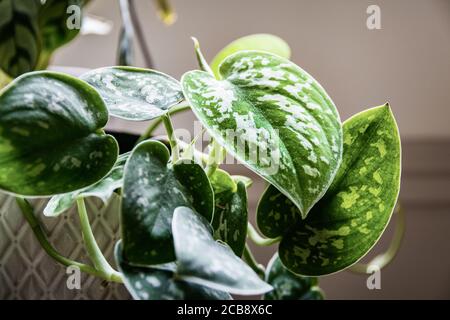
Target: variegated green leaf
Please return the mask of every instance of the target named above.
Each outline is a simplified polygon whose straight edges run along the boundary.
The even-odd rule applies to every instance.
[[[105,205],[112,195],[114,191],[122,187],[123,183],[123,168],[129,154],[127,153],[119,156],[119,157],[113,168],[108,175],[93,185],[86,188],[69,193],[61,194],[52,197],[47,204],[43,211],[44,215],[51,217],[55,217],[58,216],[65,211],[71,208],[76,202],[77,197],[96,197],[102,200]]]
[[[40,3],[39,0],[0,0],[0,68],[11,77],[14,78],[24,73],[35,70],[38,62],[41,45],[41,36],[39,32],[38,20]]]
[[[51,54],[58,48],[74,39],[78,34],[80,30],[79,28],[68,28],[68,21],[70,17],[68,10],[71,6],[75,6],[80,9],[81,15],[83,6],[86,1],[82,0],[46,0],[44,3],[42,0],[39,10],[39,27],[42,40],[42,47],[40,55],[39,68],[46,68],[48,64]],[[81,24],[82,16],[77,17]]]
[[[265,294],[264,297],[265,300],[321,300],[325,298],[322,291],[318,286],[318,279],[314,277],[304,277],[290,272],[287,268],[282,265],[281,261],[276,253],[272,258],[267,267],[265,281],[273,286],[274,290]]]
[[[339,116],[333,103],[321,86],[308,74],[290,61],[268,53],[255,51],[241,51],[225,59],[221,64],[220,72],[224,80],[217,80],[208,73],[200,71],[191,71],[182,76],[182,85],[185,96],[197,116],[215,139],[240,161],[274,185],[298,206],[303,217],[306,217],[310,209],[322,196],[332,181],[340,163],[342,150],[342,132]]]
[[[218,53],[214,58],[211,63],[211,68],[217,78],[220,78],[219,67],[220,63],[222,63],[224,59],[233,54],[240,51],[247,50],[258,50],[268,52],[282,57],[288,59],[290,58],[291,52],[289,45],[282,39],[276,36],[269,34],[254,34],[252,35],[245,36],[234,41],[229,44]]]
[[[184,160],[174,164],[169,163],[169,152],[165,145],[157,141],[147,141],[139,144],[132,152],[125,166],[122,206],[122,227],[124,255],[128,261],[136,265],[150,265],[168,262],[175,260],[171,228],[172,217],[175,209],[180,206],[186,206],[192,208],[205,217],[208,221],[212,220],[214,209],[214,195],[208,179],[203,169],[199,165]]]
[[[301,221],[295,213],[296,208],[288,199],[270,187],[263,196],[259,204],[257,217],[259,229],[268,237],[283,236],[278,252],[283,264],[293,272],[304,275],[323,275],[339,271],[346,268],[361,259],[375,244],[382,234],[390,219],[399,193],[401,165],[400,140],[396,123],[388,105],[367,110],[352,117],[344,123],[344,150],[342,164],[333,183],[323,198],[313,209],[307,219]]]
[[[135,300],[231,300],[231,296],[227,293],[192,283],[187,282],[177,279],[175,275],[176,266],[174,262],[170,266],[166,265],[166,269],[149,267],[138,267],[130,265],[123,259],[122,255],[120,242],[116,244],[115,252],[115,256],[118,267],[122,274],[125,286]]]
[[[0,189],[13,193],[28,196],[45,196],[74,191],[90,185],[100,180],[110,171],[117,159],[118,147],[116,140],[111,136],[104,133],[103,129],[108,119],[108,112],[102,99],[93,88],[77,78],[55,72],[33,72],[19,77],[0,92]]]
[[[151,120],[165,114],[169,109],[183,100],[183,95],[178,81],[167,75],[153,70],[130,67],[108,67],[94,70],[84,74],[81,78],[96,88],[104,100],[111,114],[111,115],[128,120],[138,121]]]
[[[231,190],[232,191],[236,191],[237,187],[237,184],[229,173],[221,169],[216,169],[212,176],[210,177],[210,181],[213,188],[215,194],[217,194],[222,193],[222,192]]]
[[[225,291],[234,294],[248,295],[265,293],[273,288],[261,280],[258,276],[252,269],[233,253],[233,251],[226,245],[215,241],[212,235],[211,227],[205,219],[187,207],[178,207],[174,213],[172,224],[174,243],[178,264],[177,273],[178,277],[186,281],[206,286],[213,289]]]
[[[214,231],[214,237],[216,240],[220,240],[228,244],[235,254],[240,257],[242,255],[244,248],[246,239],[248,215],[246,187],[243,182],[238,182],[235,190],[230,188],[220,193],[215,193],[215,207],[214,218],[212,224]]]

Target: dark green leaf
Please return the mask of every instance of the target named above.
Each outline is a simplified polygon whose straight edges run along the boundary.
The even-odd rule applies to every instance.
[[[252,269],[233,253],[233,251],[226,245],[215,241],[212,235],[211,227],[205,219],[187,207],[180,207],[175,210],[173,218],[172,225],[175,249],[178,263],[178,277],[187,281],[210,287],[210,288],[225,291],[235,294],[248,295],[265,293],[273,288],[262,281]]]
[[[206,174],[198,164],[182,161],[172,165],[169,161],[169,151],[163,144],[157,141],[146,141],[139,144],[133,151],[129,158],[125,167],[122,209],[122,224],[124,255],[126,259],[136,265],[150,265],[168,262],[175,260],[171,228],[172,217],[175,209],[180,206],[187,206],[194,209],[210,222],[212,218],[214,209],[214,195]]]
[[[45,3],[40,6],[39,13],[39,21],[40,31],[42,38],[42,51],[41,55],[49,56],[50,54],[61,46],[73,40],[78,34],[80,30],[79,28],[68,28],[67,21],[69,17],[67,11],[70,6],[79,6],[81,14],[85,0],[46,0]],[[82,17],[80,17],[81,22]]]
[[[229,189],[225,191],[215,195],[215,211],[212,226],[214,230],[214,239],[226,242],[238,257],[242,256],[245,244],[248,218],[247,203],[247,197],[246,188],[243,182],[238,182],[236,190]]]
[[[258,50],[268,52],[280,56],[284,58],[289,59],[291,54],[291,51],[288,44],[282,39],[276,36],[269,34],[253,34],[238,39],[234,41],[229,44],[219,52],[211,62],[211,68],[217,78],[220,78],[219,65],[229,56],[237,52],[245,50]]]
[[[231,296],[227,293],[180,280],[177,279],[174,273],[176,266],[174,263],[166,268],[138,267],[129,265],[123,258],[120,243],[117,243],[115,250],[115,256],[118,267],[123,276],[125,286],[135,300],[231,300]]]
[[[102,99],[94,89],[81,80],[67,75],[51,72],[35,72],[21,76],[0,92],[0,189],[13,193],[28,196],[44,196],[70,192],[90,185],[100,180],[110,171],[117,159],[118,147],[116,140],[111,136],[104,133],[102,129],[108,120],[108,112]]]
[[[0,68],[11,77],[14,78],[24,73],[34,70],[38,62],[41,45],[41,36],[39,33],[38,20],[39,8],[40,4],[39,0],[0,0]]]
[[[310,209],[323,195],[333,179],[341,160],[342,146],[342,133],[340,120],[334,104],[320,85],[308,74],[290,61],[268,53],[255,51],[241,51],[230,56],[221,63],[220,72],[224,79],[220,81],[204,71],[191,71],[182,76],[182,85],[185,96],[197,116],[212,136],[236,158],[274,185],[298,206],[304,219]]]
[[[165,114],[169,109],[183,100],[183,95],[178,82],[170,76],[153,70],[129,67],[108,67],[94,70],[84,74],[81,78],[86,81],[98,90],[105,102],[110,112],[113,116],[129,120],[139,121],[150,120]]]
[[[344,123],[344,150],[342,164],[333,183],[321,201],[315,206],[306,220],[301,221],[295,213],[296,208],[288,199],[270,187],[263,196],[259,204],[257,217],[259,229],[268,237],[283,236],[279,249],[280,257],[284,265],[294,272],[303,275],[323,275],[339,271],[346,268],[361,259],[374,245],[382,234],[390,219],[399,193],[401,165],[400,140],[396,123],[389,106],[385,105],[367,110],[352,117]]]
[[[277,254],[275,254],[269,263],[266,272],[266,282],[273,286],[274,290],[265,294],[264,299],[267,300],[320,300],[324,299],[323,293],[317,285],[318,283],[318,279],[314,277],[305,277],[297,275],[291,272],[283,266]]]
[[[119,157],[113,168],[108,175],[93,185],[86,188],[69,193],[61,194],[52,197],[43,210],[44,215],[51,217],[58,216],[65,211],[71,208],[76,202],[77,197],[96,197],[101,199],[105,205],[112,195],[115,190],[123,187],[123,169],[129,153],[127,153],[119,156]]]

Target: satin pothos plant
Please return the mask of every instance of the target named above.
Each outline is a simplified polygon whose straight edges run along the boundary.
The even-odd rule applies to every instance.
[[[130,67],[108,67],[91,71],[78,78],[48,71],[27,73],[17,78],[0,93],[0,189],[13,195],[43,248],[61,264],[78,266],[81,270],[109,281],[122,282],[135,299],[231,299],[232,295],[261,295],[266,299],[323,299],[323,294],[318,285],[318,277],[351,268],[374,246],[388,224],[396,204],[400,182],[400,138],[391,108],[387,104],[363,111],[342,123],[334,103],[319,83],[304,70],[289,60],[290,48],[279,38],[268,35],[255,35],[235,41],[218,54],[209,68],[196,42],[196,52],[201,70],[189,71],[183,75],[180,82],[161,72]],[[77,204],[83,239],[92,264],[87,265],[62,257],[49,243],[27,198],[52,197],[42,213],[55,218],[68,209]],[[116,209],[121,218],[122,239],[115,246],[116,271],[107,261],[97,246],[84,201],[85,197],[97,197],[106,203],[114,192],[121,196],[121,206]],[[252,182],[249,178],[230,174],[219,167],[227,151],[268,183],[268,188],[261,196],[256,217],[261,236],[248,221],[247,190]],[[179,142],[169,115],[190,108],[212,138],[208,152],[193,150],[193,144]],[[109,116],[135,121],[154,120],[151,126],[131,152],[120,154],[116,139],[103,131]],[[247,237],[259,245],[278,245],[278,251],[266,268],[257,262],[246,243]],[[151,138],[153,129],[162,121],[167,131],[167,143]]]

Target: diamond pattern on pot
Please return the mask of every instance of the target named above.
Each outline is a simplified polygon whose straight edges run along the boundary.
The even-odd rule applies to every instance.
[[[125,288],[121,284],[109,283],[105,284],[102,280],[82,273],[80,290],[69,290],[66,285],[67,279],[66,268],[53,261],[40,246],[17,206],[13,197],[0,193],[0,300],[7,299],[129,299],[130,297]],[[60,253],[72,259],[87,263],[88,258],[83,248],[77,211],[75,207],[57,218],[46,218],[41,213],[48,200],[34,200],[33,205],[38,216],[42,222],[50,241]],[[87,199],[86,203],[92,226],[100,247],[108,260],[113,263],[113,248],[115,243],[120,236],[118,211],[120,198],[114,194],[107,206],[103,207],[102,203],[96,199]]]

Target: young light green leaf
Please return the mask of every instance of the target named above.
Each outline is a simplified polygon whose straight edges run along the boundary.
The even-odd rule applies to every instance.
[[[173,212],[178,206],[187,206],[204,216],[208,221],[212,220],[214,209],[214,195],[208,179],[203,169],[197,164],[183,160],[173,164],[169,163],[169,152],[165,145],[157,141],[146,141],[139,144],[132,152],[125,166],[122,206],[122,226],[124,257],[134,265],[151,265],[169,262],[175,260],[171,227]]]
[[[103,101],[93,88],[77,78],[55,72],[32,72],[18,78],[0,92],[0,189],[9,192],[26,196],[45,196],[69,192],[86,187],[100,180],[110,171],[117,159],[118,147],[116,140],[102,130],[108,119],[108,113]]]
[[[41,45],[41,36],[39,32],[38,20],[40,0],[2,0],[0,4],[0,68],[12,78],[14,78],[24,73],[32,71],[35,69],[38,62]]]
[[[177,276],[186,281],[209,287],[214,289],[242,295],[262,294],[272,289],[272,287],[261,280],[258,276],[251,268],[235,255],[231,249],[226,245],[215,241],[212,235],[211,227],[205,219],[187,207],[178,207],[174,213],[172,224],[172,228],[174,243],[178,264]]]
[[[150,120],[161,116],[168,112],[169,109],[183,100],[183,96],[178,81],[167,75],[153,70],[130,67],[108,67],[94,70],[84,74],[81,78],[97,89],[104,100],[111,114],[116,117],[128,120],[139,121]]]
[[[128,157],[129,153],[124,154],[120,155],[112,170],[110,171],[108,175],[93,185],[86,188],[69,193],[61,194],[52,197],[47,204],[43,211],[44,215],[50,217],[54,217],[58,216],[65,211],[71,208],[76,202],[77,197],[96,197],[102,200],[105,205],[115,190],[123,187],[123,168]]]
[[[278,252],[283,264],[293,272],[304,275],[318,276],[332,273],[344,269],[358,261],[375,245],[390,220],[399,192],[400,183],[401,161],[400,140],[396,123],[388,105],[367,110],[352,117],[344,123],[344,151],[342,164],[332,185],[320,202],[314,207],[308,218],[303,221],[297,218],[295,205],[271,186],[264,194],[258,207],[257,219],[260,230],[268,237],[283,236]]]
[[[281,261],[276,253],[270,261],[266,270],[266,274],[265,281],[273,286],[274,290],[265,294],[264,297],[265,300],[320,300],[324,299],[322,291],[317,285],[318,283],[318,279],[314,277],[305,277],[294,274],[282,265]]]
[[[246,187],[243,182],[238,182],[235,190],[229,189],[215,195],[215,207],[214,218],[212,224],[214,231],[214,237],[216,240],[220,240],[228,244],[235,254],[240,257],[242,254],[245,246],[247,227],[248,216]]]
[[[210,181],[213,188],[214,192],[216,195],[223,192],[228,191],[230,191],[235,192],[237,189],[237,185],[233,179],[229,174],[229,173],[221,169],[216,169],[214,173],[210,178]]]
[[[254,34],[252,35],[245,36],[234,41],[229,44],[218,53],[214,58],[211,63],[211,68],[214,74],[218,78],[220,78],[219,65],[229,56],[237,52],[245,50],[256,50],[268,52],[279,56],[288,59],[290,58],[291,52],[289,45],[282,39],[274,35],[268,34]]]
[[[135,300],[231,300],[232,298],[228,293],[211,289],[206,287],[180,280],[175,276],[176,265],[173,262],[170,267],[166,265],[166,269],[149,267],[138,267],[130,265],[123,259],[122,254],[120,242],[116,244],[115,253],[115,258],[120,272],[122,273],[125,286]]]
[[[232,155],[271,183],[296,204],[305,219],[310,209],[323,195],[332,181],[340,163],[342,151],[342,132],[339,116],[333,103],[321,86],[308,74],[290,61],[268,53],[255,51],[241,51],[225,59],[221,65],[220,70],[224,80],[217,80],[207,73],[200,71],[191,71],[182,76],[182,85],[185,96],[193,110],[212,136]]]

